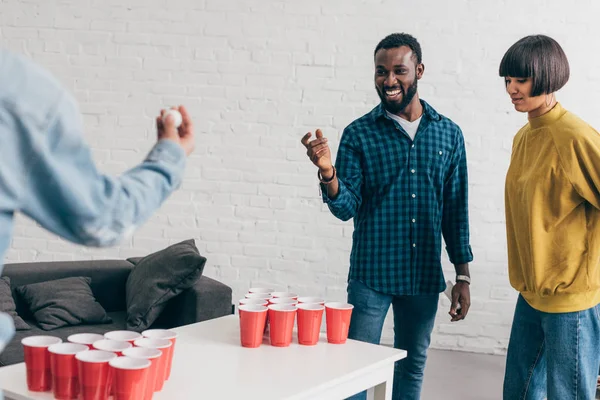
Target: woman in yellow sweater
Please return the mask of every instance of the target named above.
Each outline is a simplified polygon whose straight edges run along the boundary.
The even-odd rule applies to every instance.
[[[569,64],[560,44],[543,34],[523,38],[510,47],[501,61],[499,75],[505,79],[506,89],[517,111],[528,113],[528,122],[514,137],[511,161],[506,177],[505,196],[507,239],[510,283],[519,292],[508,350],[504,384],[504,400],[526,399],[539,400],[547,396],[548,400],[593,399],[600,362],[600,197],[600,135],[589,125],[562,107],[554,95],[569,79]]]

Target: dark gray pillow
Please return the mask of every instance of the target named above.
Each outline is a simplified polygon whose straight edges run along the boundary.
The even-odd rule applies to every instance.
[[[136,265],[128,278],[126,286],[127,321],[127,329],[140,332],[150,327],[167,305],[168,301],[193,285],[201,276],[207,259],[200,255],[193,239],[190,239],[170,246],[165,249],[149,255],[137,261]]]
[[[14,322],[15,328],[17,330],[28,330],[32,328],[17,314],[16,309],[16,305],[13,298],[10,283],[10,277],[2,277],[0,280],[0,312],[6,313],[12,317]]]
[[[91,277],[72,277],[21,286],[16,289],[29,307],[40,327],[45,330],[50,330],[69,325],[95,324],[108,323],[112,322],[111,318],[107,316],[106,311],[96,300],[90,287]]]

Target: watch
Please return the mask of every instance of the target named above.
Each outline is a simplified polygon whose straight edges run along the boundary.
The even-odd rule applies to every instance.
[[[465,275],[457,275],[456,278],[456,282],[461,281],[465,282],[470,285],[471,284],[471,280],[469,276]]]

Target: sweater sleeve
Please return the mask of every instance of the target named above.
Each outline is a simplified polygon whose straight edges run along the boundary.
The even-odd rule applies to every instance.
[[[581,124],[575,127],[576,133],[564,135],[566,138],[557,144],[563,166],[574,188],[579,195],[597,209],[600,209],[600,134],[588,125]]]

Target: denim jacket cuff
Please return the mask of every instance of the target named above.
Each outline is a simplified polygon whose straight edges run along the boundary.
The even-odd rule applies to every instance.
[[[161,161],[176,165],[185,165],[186,157],[185,153],[182,147],[177,143],[171,140],[166,139],[162,139],[157,142],[148,155],[146,159],[148,161]]]

